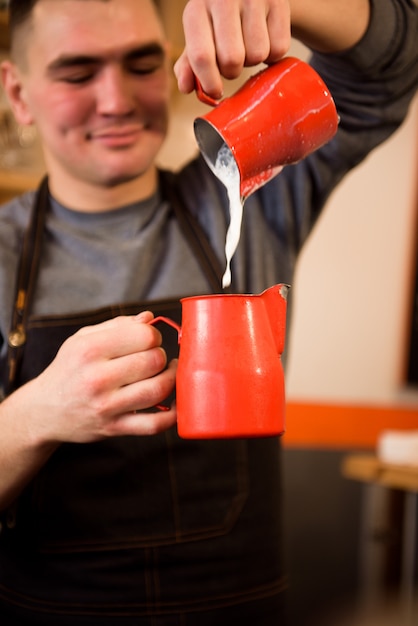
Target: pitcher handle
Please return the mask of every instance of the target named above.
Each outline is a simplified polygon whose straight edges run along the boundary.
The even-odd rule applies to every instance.
[[[219,105],[221,101],[220,99],[215,99],[210,96],[204,91],[200,82],[198,78],[195,75],[195,86],[196,94],[198,98],[201,102],[210,106],[215,107]]]
[[[181,326],[169,318],[164,316],[158,316],[149,322],[150,325],[154,325],[159,322],[163,322],[167,324],[173,328],[178,332],[178,343],[180,343],[181,333]],[[167,411],[171,408],[164,405],[159,404],[154,407],[161,411]]]
[[[176,330],[178,334],[178,342],[180,345],[181,333],[181,326],[174,321],[167,317],[163,316],[158,316],[149,322],[150,325],[154,325],[158,322],[164,322]]]

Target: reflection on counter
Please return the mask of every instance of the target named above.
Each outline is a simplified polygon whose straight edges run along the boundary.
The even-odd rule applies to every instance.
[[[0,48],[7,49],[9,46],[10,41],[9,40],[8,19],[7,4],[4,0],[0,0]]]

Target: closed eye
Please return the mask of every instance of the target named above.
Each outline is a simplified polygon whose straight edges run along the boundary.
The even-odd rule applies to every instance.
[[[83,84],[88,82],[94,77],[95,73],[94,71],[88,71],[84,68],[80,70],[73,69],[73,71],[64,72],[56,77],[56,80],[67,83],[72,84]]]
[[[126,68],[131,72],[140,75],[148,75],[157,71],[163,67],[165,62],[165,52],[159,47],[158,50],[144,54],[144,52],[129,54],[126,60]]]
[[[51,63],[48,68],[48,74],[54,80],[71,84],[82,84],[92,80],[103,65],[108,61],[104,58],[80,55],[62,55]],[[166,57],[164,48],[158,43],[153,43],[131,50],[119,60],[123,63],[125,70],[135,75],[144,76],[152,74],[162,68],[164,65]]]
[[[99,60],[93,59],[90,57],[71,57],[63,57],[58,59],[48,67],[48,74],[52,80],[62,82],[73,84],[85,83],[94,77],[100,66]]]

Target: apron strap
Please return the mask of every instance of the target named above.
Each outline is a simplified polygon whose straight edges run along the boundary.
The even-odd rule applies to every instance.
[[[35,287],[41,252],[42,238],[46,211],[48,203],[48,180],[46,176],[41,182],[36,195],[30,221],[25,233],[19,265],[12,316],[12,326],[8,336],[8,372],[6,394],[10,394],[13,390],[26,339],[26,328],[33,292]]]

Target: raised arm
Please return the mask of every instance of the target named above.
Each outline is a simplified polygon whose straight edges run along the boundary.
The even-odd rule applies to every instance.
[[[292,36],[314,50],[322,52],[340,52],[354,46],[364,35],[369,22],[370,12],[370,0],[290,0]]]

